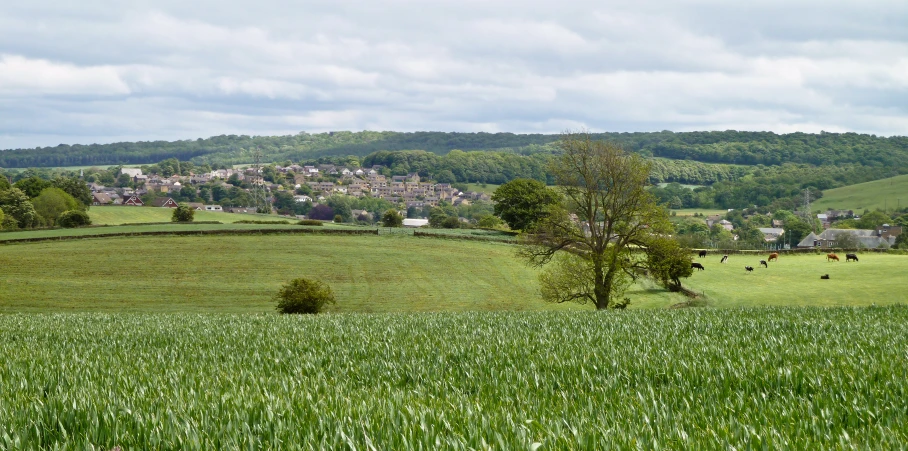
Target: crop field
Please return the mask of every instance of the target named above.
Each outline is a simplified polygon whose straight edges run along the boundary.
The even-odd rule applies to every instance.
[[[879,209],[893,210],[900,208],[908,207],[908,174],[889,178],[827,190],[823,192],[823,197],[812,204],[812,209],[816,211],[824,211],[828,209],[854,209],[856,214],[860,215],[864,209],[872,210]]]
[[[599,313],[460,313],[281,317],[277,315],[176,315],[106,314],[0,315],[0,448],[9,449],[221,449],[901,449],[908,441],[907,380],[908,307],[817,309],[709,309]]]

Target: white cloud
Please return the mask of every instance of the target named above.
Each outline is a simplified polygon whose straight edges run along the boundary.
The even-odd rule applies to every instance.
[[[34,95],[57,94],[80,95],[97,95],[104,96],[129,94],[129,87],[120,77],[115,68],[110,66],[99,66],[81,67],[71,64],[53,62],[41,59],[32,59],[17,55],[0,55],[0,93],[6,96],[23,97]]]

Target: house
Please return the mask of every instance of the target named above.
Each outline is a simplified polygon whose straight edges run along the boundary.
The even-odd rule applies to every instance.
[[[144,206],[144,202],[136,195],[134,194],[124,198],[122,205],[125,206]]]
[[[403,219],[403,226],[405,227],[416,228],[428,225],[429,220],[427,219],[406,218],[408,219]]]
[[[204,205],[204,210],[206,211],[223,212],[223,208],[219,205]]]
[[[904,229],[900,226],[892,226],[888,224],[883,224],[877,232],[878,236],[886,238],[891,237],[889,236],[895,237],[900,236]]]
[[[844,247],[840,243],[842,235],[851,235],[858,246],[862,248],[869,248],[888,247],[893,245],[895,241],[895,236],[890,235],[886,237],[881,237],[877,230],[857,229],[833,229],[829,228],[819,235],[820,245],[826,247]]]
[[[782,228],[784,225],[784,221],[782,220],[772,220],[772,227],[777,228]]]
[[[92,205],[99,206],[104,205],[108,205],[112,204],[112,200],[108,194],[96,192],[92,194],[93,199],[92,201]]]
[[[295,202],[300,203],[311,202],[312,198],[310,196],[302,195],[294,195],[293,197]]]
[[[721,220],[722,220],[723,216],[718,214],[716,215],[708,215],[706,219],[707,227],[712,228],[713,225],[717,222]]]
[[[120,174],[123,175],[123,174],[127,175],[131,178],[134,178],[138,176],[143,175],[142,170],[137,168],[121,168],[120,170]]]
[[[204,205],[203,203],[190,202],[186,204],[194,210],[199,211],[203,211],[205,210]]]
[[[817,218],[821,221],[822,226],[825,230],[829,228],[831,224],[831,220],[829,218],[827,214],[817,214]]]
[[[768,242],[775,241],[784,234],[784,229],[778,228],[772,227],[774,228],[757,228],[764,236],[764,240]]]
[[[167,197],[168,198],[157,198],[152,202],[151,206],[155,207],[170,208],[178,208],[178,203],[171,198]]]
[[[819,237],[812,232],[810,232],[806,237],[802,239],[802,241],[797,244],[796,248],[811,248],[818,247],[821,245]]]
[[[724,219],[720,219],[717,223],[728,231],[732,231],[734,228],[733,224],[729,221]]]

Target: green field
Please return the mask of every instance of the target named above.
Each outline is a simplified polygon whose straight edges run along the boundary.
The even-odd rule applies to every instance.
[[[94,206],[88,212],[93,224],[98,225],[110,225],[165,222],[171,221],[174,210],[169,208],[151,207]],[[243,220],[275,220],[286,219],[276,215],[242,214],[219,212],[196,211],[194,217],[195,221],[217,221],[225,223],[231,223]]]
[[[470,191],[485,193],[492,195],[494,192],[500,185],[492,184],[468,183],[467,186],[467,190]]]
[[[113,448],[202,450],[217,449],[493,449],[497,450],[602,449],[902,449],[908,441],[907,380],[908,307],[856,309],[742,309],[591,313],[491,313],[395,315],[325,315],[317,317],[281,317],[277,315],[0,315],[0,449],[108,450]]]
[[[824,196],[812,204],[811,208],[816,211],[824,211],[828,209],[853,210],[859,215],[865,210],[885,209],[891,211],[900,208],[908,207],[908,174],[894,177],[822,191]]]
[[[301,276],[320,278],[333,286],[339,300],[334,312],[397,312],[533,310],[582,307],[544,304],[538,296],[537,272],[516,258],[514,244],[412,237],[403,233],[377,236],[297,235],[152,236],[27,243],[0,247],[0,312],[108,311],[177,312],[267,312],[273,310],[272,294],[286,281]],[[684,285],[702,294],[700,301],[711,307],[883,305],[908,302],[908,256],[862,253],[860,263],[827,263],[823,255],[784,256],[767,269],[759,267],[759,256],[732,255],[727,265],[720,265],[716,253],[699,260],[707,268],[684,280]],[[628,291],[632,308],[663,308],[687,300],[682,295],[667,292],[645,279]],[[205,225],[135,226],[139,229],[178,227],[201,227]],[[211,227],[268,227],[272,226],[222,224]],[[754,273],[744,273],[743,265],[755,266]],[[831,280],[819,280],[820,275],[829,273]],[[118,226],[86,230],[125,229]]]
[[[703,209],[692,208],[688,209],[677,209],[669,210],[677,216],[692,216],[697,213],[704,215],[704,221],[706,216],[713,215],[722,215],[723,217],[729,212],[724,209]]]

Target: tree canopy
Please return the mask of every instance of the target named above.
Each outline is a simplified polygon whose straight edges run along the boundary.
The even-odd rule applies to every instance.
[[[550,208],[559,202],[559,195],[553,190],[546,187],[544,183],[530,179],[516,179],[500,186],[492,195],[492,199],[495,203],[494,208],[494,213],[507,223],[512,230],[526,230],[532,227],[549,212]]]

